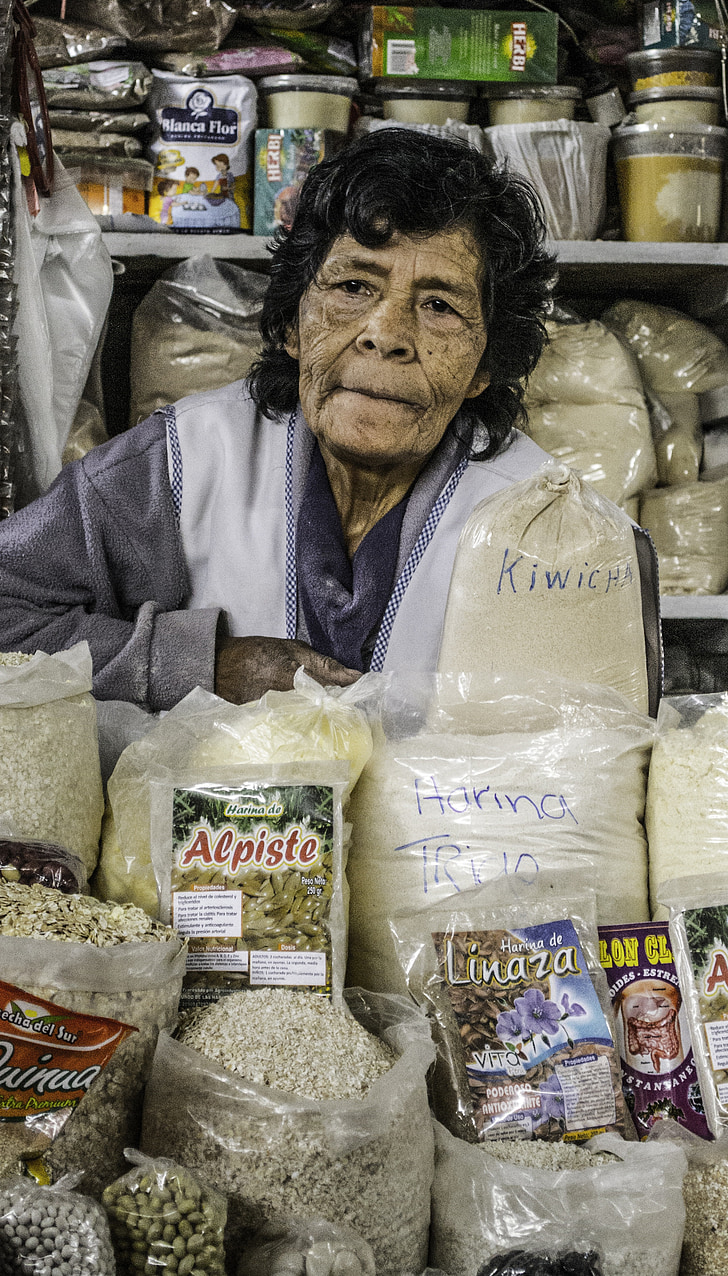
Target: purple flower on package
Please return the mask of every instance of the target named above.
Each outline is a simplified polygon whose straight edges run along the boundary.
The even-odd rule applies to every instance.
[[[564,993],[561,999],[561,1005],[566,1015],[572,1015],[578,1017],[586,1015],[588,1011],[579,1003],[569,1001],[568,993]]]
[[[557,1076],[553,1075],[539,1086],[539,1096],[541,1103],[541,1120],[545,1121],[551,1118],[559,1121],[564,1119],[564,1096]]]
[[[556,1003],[546,999],[541,991],[537,989],[528,989],[523,997],[515,999],[514,1006],[523,1027],[524,1033],[532,1035],[543,1033],[554,1036],[559,1030],[561,1012]]]
[[[524,1033],[523,1025],[519,1016],[515,1011],[509,1011],[500,1013],[496,1022],[496,1033],[500,1040],[511,1042],[519,1041],[523,1037]]]

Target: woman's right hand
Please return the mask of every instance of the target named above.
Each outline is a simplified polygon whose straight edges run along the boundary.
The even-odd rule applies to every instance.
[[[215,694],[237,705],[256,700],[269,690],[291,690],[296,670],[302,666],[309,675],[322,685],[347,686],[361,678],[360,671],[347,668],[332,658],[319,654],[307,644],[298,640],[282,639],[257,636],[242,637],[223,637],[218,640],[216,651],[215,676]]]

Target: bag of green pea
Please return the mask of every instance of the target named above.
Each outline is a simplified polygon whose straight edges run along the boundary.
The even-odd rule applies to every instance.
[[[227,1202],[221,1194],[203,1186],[192,1173],[169,1159],[147,1157],[133,1149],[125,1149],[125,1156],[135,1167],[104,1190],[102,1201],[108,1216],[118,1271],[126,1273],[158,1272],[161,1267],[173,1270],[180,1276],[225,1276],[223,1237],[227,1214]]]

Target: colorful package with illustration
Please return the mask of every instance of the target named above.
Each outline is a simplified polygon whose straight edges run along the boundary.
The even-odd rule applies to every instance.
[[[252,229],[253,137],[256,121],[257,94],[253,82],[242,76],[226,75],[197,79],[156,69],[147,108],[152,119],[153,136],[146,153],[155,168],[153,188],[149,198],[149,215],[160,224],[176,231],[196,233],[225,233]]]
[[[615,1024],[622,1066],[623,1091],[639,1137],[644,1140],[658,1121],[670,1118],[704,1139],[710,1138],[694,1061],[686,1010],[680,989],[666,922],[599,926],[600,959],[606,973],[615,1014]]]
[[[272,235],[278,227],[290,230],[301,186],[307,174],[315,165],[331,156],[342,143],[341,135],[333,131],[310,128],[281,128],[277,129],[257,129],[255,136],[254,233],[258,236]]]

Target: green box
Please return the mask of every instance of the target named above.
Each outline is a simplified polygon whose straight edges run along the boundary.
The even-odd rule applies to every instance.
[[[690,0],[645,0],[642,11],[642,48],[671,48],[675,47],[716,49],[720,48],[721,23],[714,0],[700,0],[696,5]]]
[[[311,128],[256,129],[255,142],[254,210],[253,232],[257,236],[271,236],[279,226],[290,228],[300,188],[308,172],[318,163],[334,154],[342,145],[342,135],[333,131]]]
[[[553,84],[557,78],[557,40],[558,18],[555,12],[531,11],[469,10],[406,6],[380,6],[371,7],[364,17],[360,56],[360,71],[364,77],[404,79],[514,82]]]

